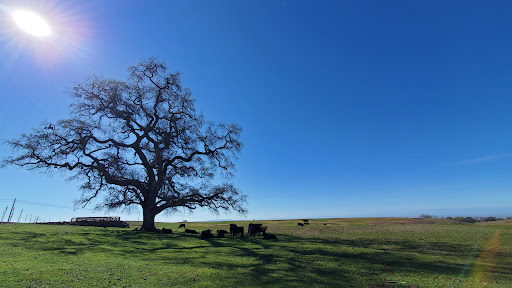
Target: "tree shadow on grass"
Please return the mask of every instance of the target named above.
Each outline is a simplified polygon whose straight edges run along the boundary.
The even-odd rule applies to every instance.
[[[382,273],[386,271],[396,273],[404,272],[442,274],[456,276],[461,270],[461,266],[447,261],[429,261],[414,259],[402,254],[402,252],[382,252],[378,251],[346,252],[347,247],[356,248],[366,248],[359,246],[358,242],[343,240],[332,240],[327,243],[323,242],[321,248],[308,248],[302,249],[300,244],[304,244],[309,247],[319,240],[297,237],[289,237],[282,235],[278,243],[263,242],[259,243],[265,250],[271,249],[273,245],[277,249],[286,251],[283,255],[268,257],[268,254],[258,252],[258,250],[241,248],[240,253],[247,256],[259,258],[262,263],[250,268],[250,274],[253,279],[258,279],[259,283],[270,286],[278,281],[288,287],[304,287],[316,285],[334,287],[368,287],[385,283]],[[277,278],[275,271],[268,267],[278,263],[284,263],[287,273],[281,274],[277,273]],[[405,242],[406,246],[413,247],[419,246],[415,243]],[[299,245],[289,246],[285,243],[294,243]],[[336,251],[336,247],[340,247],[342,251]],[[461,247],[465,250],[469,248]]]
[[[35,251],[55,252],[72,257],[86,253],[105,253],[122,258],[156,262],[165,265],[191,265],[198,268],[207,267],[216,267],[226,278],[223,283],[227,286],[304,287],[316,286],[329,287],[368,287],[385,283],[385,275],[391,273],[402,273],[444,275],[457,278],[463,269],[464,264],[456,260],[465,259],[475,251],[474,246],[441,242],[426,242],[403,239],[377,241],[373,239],[325,239],[284,235],[278,235],[278,241],[266,241],[259,238],[215,238],[202,240],[199,236],[181,233],[169,234],[149,233],[121,230],[113,232],[99,229],[95,231],[66,235],[36,233],[29,231],[14,231],[8,236],[0,236],[0,240],[5,244]],[[418,257],[418,254],[440,253],[447,256],[447,260],[425,257]],[[511,268],[498,265],[495,270],[500,273],[507,273]],[[509,253],[501,253],[500,257],[512,257]],[[7,243],[7,238],[16,240]]]

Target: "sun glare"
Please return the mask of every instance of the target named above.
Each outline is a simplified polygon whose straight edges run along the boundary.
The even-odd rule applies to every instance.
[[[38,15],[32,12],[24,10],[17,10],[12,13],[12,16],[17,26],[26,32],[34,36],[41,37],[49,36],[51,33],[50,27],[44,19]]]

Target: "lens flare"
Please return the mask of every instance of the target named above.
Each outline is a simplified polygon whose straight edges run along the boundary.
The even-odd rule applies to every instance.
[[[50,27],[44,19],[40,16],[32,12],[24,10],[16,10],[12,14],[13,19],[17,26],[24,31],[34,36],[39,37],[43,37],[51,35],[51,31]]]

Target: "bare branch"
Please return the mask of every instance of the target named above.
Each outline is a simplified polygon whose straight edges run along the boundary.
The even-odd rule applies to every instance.
[[[16,165],[30,169],[45,171],[59,170],[72,172],[70,179],[82,181],[82,197],[76,202],[84,206],[98,200],[102,209],[118,209],[135,205],[142,205],[147,229],[154,230],[154,216],[167,209],[174,211],[180,207],[192,210],[203,207],[216,211],[223,210],[234,210],[244,214],[245,196],[231,184],[213,186],[216,175],[230,176],[234,171],[236,159],[242,148],[240,138],[241,128],[234,124],[229,125],[205,122],[202,115],[196,112],[190,90],[181,87],[180,73],[166,73],[167,66],[154,58],[150,58],[129,69],[130,75],[128,81],[89,76],[68,92],[76,101],[72,104],[70,118],[61,120],[56,123],[45,123],[31,132],[6,142],[15,153],[2,161],[2,165]]]

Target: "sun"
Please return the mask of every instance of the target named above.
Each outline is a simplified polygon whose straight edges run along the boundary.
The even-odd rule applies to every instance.
[[[19,28],[28,33],[34,36],[39,37],[45,37],[51,35],[51,31],[50,27],[46,21],[40,16],[30,11],[22,10],[17,10],[11,13],[14,21]]]

